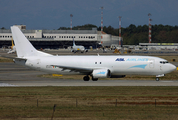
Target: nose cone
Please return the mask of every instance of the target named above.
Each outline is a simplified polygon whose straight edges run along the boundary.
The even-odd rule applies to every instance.
[[[169,68],[171,72],[172,71],[176,70],[177,67],[175,65],[171,64],[170,64]]]
[[[164,73],[162,74],[166,74],[176,70],[176,66],[170,63],[166,64],[163,64],[161,71]]]
[[[84,47],[81,47],[81,50],[84,50]]]

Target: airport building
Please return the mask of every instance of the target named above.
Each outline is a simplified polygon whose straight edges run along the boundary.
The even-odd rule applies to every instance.
[[[146,50],[178,50],[178,43],[139,43],[139,48]]]
[[[55,49],[62,48],[66,48],[73,45],[73,38],[75,41],[76,45],[82,45],[86,47],[87,48],[96,48],[102,45],[102,46],[106,46],[109,47],[114,44],[114,45],[118,45],[119,43],[119,37],[117,36],[113,36],[100,31],[97,31],[96,27],[91,30],[26,30],[26,25],[16,25],[14,26],[18,26],[24,34],[37,49],[43,48]],[[11,46],[12,34],[10,28],[9,30],[1,29],[0,32],[0,47],[9,46]]]

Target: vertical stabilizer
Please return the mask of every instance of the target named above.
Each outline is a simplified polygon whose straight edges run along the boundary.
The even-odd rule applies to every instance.
[[[74,37],[73,40],[73,46],[77,46],[75,44]]]
[[[11,41],[12,43],[12,49],[14,45],[13,41],[13,37]]]
[[[24,35],[18,27],[14,26],[12,26],[11,29],[12,34],[16,48],[17,55],[20,59],[21,58],[29,56],[44,56],[49,55],[51,54],[44,53],[36,50],[26,37]]]
[[[17,54],[18,57],[33,56],[36,54],[36,50],[24,35],[20,30],[18,27],[14,26],[12,26],[11,29],[12,35],[15,43]]]

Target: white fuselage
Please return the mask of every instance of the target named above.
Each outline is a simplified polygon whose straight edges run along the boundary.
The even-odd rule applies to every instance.
[[[65,70],[59,67],[52,66],[52,65],[65,66],[81,68],[98,69],[108,69],[110,70],[112,75],[159,75],[168,73],[176,69],[177,68],[173,65],[169,63],[162,63],[166,61],[166,60],[157,57],[141,56],[52,56],[46,57],[48,56],[43,57],[39,57],[35,56],[36,57],[30,56],[32,57],[28,57],[26,62],[25,63],[21,62],[23,64],[31,68],[43,71],[50,73],[67,74],[81,74],[81,73],[73,71],[67,69]]]

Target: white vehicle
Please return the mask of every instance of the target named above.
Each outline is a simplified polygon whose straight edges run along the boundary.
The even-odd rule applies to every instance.
[[[12,26],[14,27],[11,27],[12,34],[16,46],[17,56],[14,60],[15,63],[22,65],[27,66],[33,69],[44,71],[49,73],[64,74],[82,74],[84,75],[83,80],[85,81],[89,81],[91,75],[92,80],[95,81],[99,79],[97,78],[114,78],[125,77],[125,75],[154,75],[156,76],[156,80],[159,80],[158,76],[159,77],[164,76],[164,74],[169,73],[175,70],[176,70],[176,68],[173,64],[169,63],[164,59],[158,58],[159,57],[141,56],[124,56],[120,55],[110,56],[98,56],[100,55],[92,56],[56,56],[49,54],[36,50],[28,40],[23,34],[18,27]]]
[[[74,39],[73,40],[73,44],[71,52],[77,53],[75,52],[81,51],[81,53],[88,52],[87,48],[86,50],[85,47],[80,45],[76,45]]]

